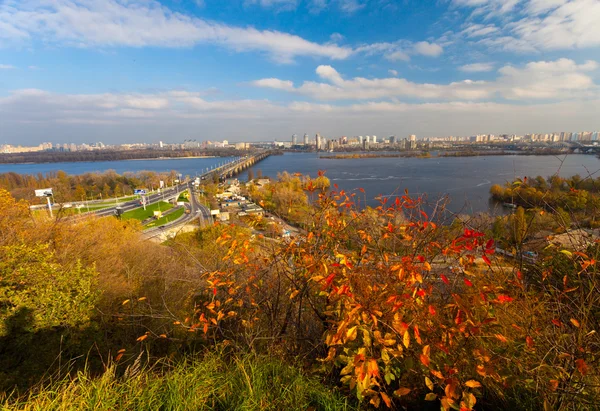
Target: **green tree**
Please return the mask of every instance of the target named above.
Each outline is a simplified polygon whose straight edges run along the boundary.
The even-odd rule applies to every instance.
[[[84,267],[79,263],[69,266],[59,265],[47,245],[39,244],[30,245],[20,243],[0,247],[0,336],[7,332],[7,321],[19,312],[27,311],[31,313],[32,323],[26,326],[31,330],[56,326],[72,326],[88,321],[99,295],[96,289],[96,270],[92,267]]]

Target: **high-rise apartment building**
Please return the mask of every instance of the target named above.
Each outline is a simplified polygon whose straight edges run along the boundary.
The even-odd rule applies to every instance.
[[[294,134],[292,136],[292,146],[298,145],[297,144],[297,136],[298,135]]]
[[[305,146],[309,145],[309,138],[308,134],[304,134],[303,139],[303,143]]]

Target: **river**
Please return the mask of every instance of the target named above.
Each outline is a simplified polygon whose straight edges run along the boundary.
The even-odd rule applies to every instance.
[[[254,175],[260,170],[263,175],[275,178],[279,172],[286,170],[291,173],[297,172],[315,176],[318,170],[325,170],[332,183],[349,192],[364,188],[369,205],[377,204],[375,197],[402,194],[406,188],[411,195],[426,195],[430,203],[447,195],[449,200],[448,209],[455,213],[502,212],[501,207],[489,200],[489,189],[492,184],[503,184],[517,177],[541,175],[547,177],[557,173],[565,178],[576,174],[586,176],[600,171],[600,161],[592,155],[541,156],[496,156],[432,158],[376,158],[354,159],[321,159],[314,153],[287,153],[281,156],[270,156],[253,167]],[[205,169],[229,160],[225,158],[186,158],[179,159],[137,160],[102,162],[91,162],[0,165],[0,173],[11,171],[22,174],[34,174],[62,170],[70,174],[111,170],[118,172],[149,170],[160,172],[175,170],[181,174],[193,176]],[[245,172],[238,177],[243,180],[247,176]]]

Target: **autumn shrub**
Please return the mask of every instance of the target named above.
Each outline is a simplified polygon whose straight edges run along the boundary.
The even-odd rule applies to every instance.
[[[223,265],[207,275],[204,289],[197,294],[194,316],[190,318],[189,329],[198,331],[211,341],[229,340],[256,349],[274,350],[310,361],[315,355],[320,356],[320,370],[338,376],[340,382],[359,399],[376,407],[422,407],[427,401],[447,409],[473,409],[478,402],[487,408],[503,409],[520,405],[531,408],[574,405],[575,396],[565,403],[559,398],[566,388],[573,393],[585,387],[588,402],[597,397],[592,376],[594,344],[578,345],[578,339],[594,334],[590,314],[557,321],[555,312],[562,303],[562,293],[542,293],[529,287],[521,272],[505,261],[495,257],[495,243],[476,230],[465,227],[453,238],[448,238],[446,229],[437,225],[422,209],[422,200],[403,195],[390,205],[384,201],[375,209],[356,209],[356,194],[332,192],[321,195],[310,219],[311,223],[305,236],[265,247],[250,239],[223,230],[216,242],[227,253],[222,257]],[[565,356],[556,349],[545,351],[540,347],[551,341],[562,341],[561,345],[575,347],[569,351],[570,367],[563,373]],[[576,336],[566,327],[569,323],[582,331]],[[586,259],[589,269],[596,263]]]

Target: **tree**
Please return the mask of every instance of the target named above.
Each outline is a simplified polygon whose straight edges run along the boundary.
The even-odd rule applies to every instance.
[[[504,188],[497,184],[495,184],[490,187],[490,194],[491,194],[493,198],[501,200],[504,199],[504,192],[505,192]]]
[[[254,173],[252,169],[250,168],[247,173],[248,173],[248,176],[247,177],[249,182],[254,180]]]
[[[111,196],[111,191],[110,187],[106,182],[103,187],[102,194],[103,198],[110,198]]]
[[[28,329],[33,330],[46,327],[75,325],[88,321],[99,295],[96,285],[96,270],[92,267],[84,267],[79,263],[69,267],[58,264],[52,252],[44,245],[14,244],[0,248],[0,300],[2,304],[0,311],[0,335],[7,332],[6,321],[21,310],[26,310],[32,313],[32,323],[27,325]]]
[[[525,211],[523,207],[518,207],[514,213],[509,217],[509,225],[511,244],[519,249],[522,245],[527,235],[528,231],[528,223],[526,218]]]
[[[262,170],[258,169],[256,172],[256,177],[260,179],[264,178],[263,177],[263,175]]]
[[[78,184],[76,187],[74,195],[75,199],[75,201],[83,201],[86,199],[87,195],[85,190],[82,186]]]

